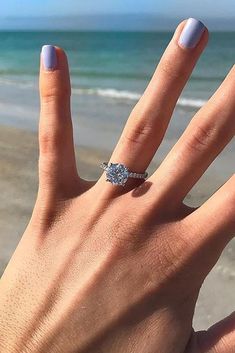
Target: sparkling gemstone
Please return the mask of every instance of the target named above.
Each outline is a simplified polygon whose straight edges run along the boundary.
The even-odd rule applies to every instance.
[[[115,164],[111,163],[107,169],[106,172],[107,180],[113,184],[116,185],[120,185],[124,186],[129,176],[129,172],[127,168],[124,165],[120,164]]]

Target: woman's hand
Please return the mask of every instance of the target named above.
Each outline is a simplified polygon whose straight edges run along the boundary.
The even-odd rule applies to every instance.
[[[96,183],[83,181],[77,174],[70,109],[70,87],[69,72],[65,54],[61,49],[47,46],[42,50],[40,79],[41,111],[39,134],[40,147],[38,196],[30,222],[0,282],[0,351],[6,353],[79,353],[83,352],[106,353],[233,353],[235,349],[235,317],[230,317],[207,332],[193,333],[192,322],[196,301],[203,281],[218,259],[222,251],[235,233],[235,175],[198,209],[192,209],[183,203],[184,198],[216,157],[235,135],[235,69],[233,68],[214,96],[194,117],[180,139],[154,174],[144,182],[130,178],[124,188],[106,182],[105,172]],[[207,42],[208,32],[202,24],[193,19],[180,24],[162,58],[150,83],[141,99],[133,110],[110,161],[123,163],[131,170],[141,173],[145,171],[164,137],[172,113],[181,92]]]

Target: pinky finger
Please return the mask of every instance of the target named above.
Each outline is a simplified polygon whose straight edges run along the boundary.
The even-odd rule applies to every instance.
[[[197,235],[197,239],[194,239],[194,241],[198,241],[202,244],[211,243],[215,245],[219,245],[220,247],[225,247],[228,242],[234,237],[235,233],[235,173],[226,183],[205,202],[202,206],[198,208],[185,219],[194,230],[191,234]],[[223,251],[223,248],[219,250]]]

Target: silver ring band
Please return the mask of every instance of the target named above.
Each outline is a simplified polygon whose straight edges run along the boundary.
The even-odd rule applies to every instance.
[[[106,171],[106,181],[111,183],[114,185],[118,185],[125,186],[126,183],[129,178],[141,179],[145,179],[149,176],[147,172],[142,173],[138,173],[130,171],[129,170],[126,166],[120,163],[115,163],[117,164],[104,162],[100,166],[102,169]]]
[[[133,178],[142,179],[146,179],[148,177],[148,173],[146,172],[142,174],[138,173],[130,172],[129,177]]]

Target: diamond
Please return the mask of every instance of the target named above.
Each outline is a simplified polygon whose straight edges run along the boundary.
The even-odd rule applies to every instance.
[[[115,164],[111,163],[106,170],[107,181],[108,181],[115,185],[120,185],[125,186],[126,181],[127,182],[129,175],[129,171],[124,165],[120,164],[121,163]]]

